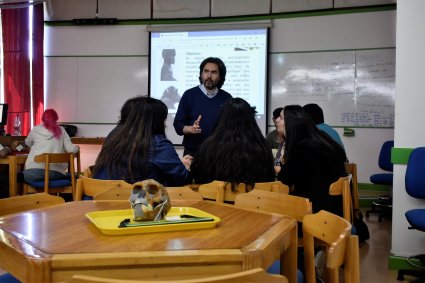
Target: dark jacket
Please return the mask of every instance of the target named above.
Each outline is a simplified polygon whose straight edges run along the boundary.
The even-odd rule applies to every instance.
[[[286,161],[278,175],[278,179],[289,186],[294,185],[294,190],[293,195],[309,198],[313,205],[313,214],[323,209],[342,216],[342,196],[331,196],[328,194],[330,185],[341,177],[346,175],[344,161],[344,157],[331,154],[328,149],[318,145],[309,139],[304,139],[295,146],[288,155]]]

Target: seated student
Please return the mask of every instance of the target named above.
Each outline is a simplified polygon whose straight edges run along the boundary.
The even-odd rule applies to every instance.
[[[267,141],[268,142],[271,149],[278,149],[282,141],[282,138],[278,133],[276,128],[268,133],[266,137]],[[282,107],[279,107],[275,109],[274,108],[272,120],[274,125],[276,126],[276,120],[280,115],[280,114],[283,109]]]
[[[8,193],[8,185],[9,183],[7,171],[6,173],[2,171],[0,173],[0,198],[5,198],[9,196]],[[3,147],[0,151],[0,158],[3,158],[7,156],[11,153],[11,149],[7,146],[4,146],[4,147],[1,144],[0,147]]]
[[[93,178],[101,179],[124,180],[129,183],[133,183],[148,179],[153,179],[165,186],[179,186],[192,183],[191,175],[178,156],[172,144],[165,136],[165,123],[168,112],[166,105],[162,101],[149,97],[140,97],[129,114],[126,120],[121,126],[117,128],[116,132],[105,141],[95,163],[93,171]]]
[[[233,191],[236,189],[237,184],[242,183],[247,184],[247,191],[251,190],[255,182],[267,182],[275,180],[275,175],[273,167],[273,156],[266,140],[260,130],[255,119],[255,109],[250,106],[246,101],[241,98],[232,98],[225,103],[219,117],[217,125],[212,135],[203,142],[198,152],[194,157],[191,169],[195,182],[200,184],[207,183],[217,180],[231,183]]]
[[[322,108],[319,105],[312,103],[303,106],[303,110],[310,116],[318,128],[326,133],[339,144],[344,150],[344,146],[340,137],[337,131],[330,126],[328,124],[324,123],[324,117]]]
[[[277,129],[274,129],[274,130],[267,134],[266,138],[269,145],[272,150],[274,158],[274,165],[275,173],[278,174],[280,170],[280,165],[281,161],[284,156],[284,140],[282,136],[278,134],[278,133]],[[273,110],[273,116],[272,120],[276,128],[276,120],[280,115],[280,114],[283,109],[282,107],[279,107]]]
[[[123,105],[120,111],[120,117],[118,122],[115,128],[109,133],[105,139],[105,141],[111,136],[115,134],[120,127],[126,122],[127,118],[133,109],[134,105],[140,100],[142,96],[137,96],[127,100]]]
[[[328,193],[330,184],[336,181],[341,177],[346,175],[344,163],[346,159],[345,152],[342,147],[326,134],[317,128],[314,123],[305,111],[298,105],[290,105],[285,107],[280,117],[276,119],[278,132],[285,137],[285,163],[281,165],[281,170],[278,175],[278,179],[289,186],[293,186],[293,190],[292,194],[310,199],[313,207],[313,214],[323,209],[342,216],[342,200],[341,196],[330,196]]]
[[[63,153],[68,152],[77,153],[79,150],[79,146],[73,144],[69,136],[63,127],[57,124],[58,119],[58,115],[56,111],[52,109],[46,109],[42,116],[42,123],[34,127],[30,132],[25,140],[25,144],[30,147],[30,151],[25,163],[25,169],[23,173],[25,181],[29,182],[34,181],[40,181],[44,180],[44,163],[35,162],[33,157],[45,153]],[[53,180],[65,178],[67,168],[67,164],[57,163],[49,165],[49,179]]]

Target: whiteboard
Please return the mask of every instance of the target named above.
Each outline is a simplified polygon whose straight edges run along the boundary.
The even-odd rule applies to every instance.
[[[148,56],[106,56],[104,57],[46,57],[45,60],[47,76],[45,101],[48,108],[54,108],[59,113],[59,122],[75,124],[78,128],[78,137],[101,137],[106,136],[119,120],[120,110],[126,100],[137,95],[148,95]]]
[[[325,117],[325,122],[333,126],[384,127],[394,127],[395,79],[395,49],[375,49],[371,50],[336,51],[318,52],[286,53],[270,54],[270,110],[292,104],[304,105],[308,103],[316,103],[322,107]]]

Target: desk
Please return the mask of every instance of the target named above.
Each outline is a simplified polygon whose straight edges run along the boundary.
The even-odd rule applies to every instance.
[[[9,196],[16,196],[17,194],[17,175],[18,165],[24,165],[28,155],[28,153],[13,153],[5,157],[1,158],[0,159],[0,164],[4,164],[9,166]]]
[[[0,218],[0,266],[23,282],[57,282],[66,280],[74,274],[81,274],[132,279],[149,278],[175,279],[180,278],[198,277],[230,273],[260,267],[267,268],[278,258],[282,258],[283,272],[291,282],[296,283],[297,239],[297,225],[294,219],[282,215],[243,210],[230,205],[204,201],[173,201],[173,206],[194,207],[220,217],[222,221],[215,228],[207,229],[144,234],[111,236],[102,234],[84,215],[88,212],[102,210],[129,209],[129,201],[76,201],[24,213],[15,214]]]

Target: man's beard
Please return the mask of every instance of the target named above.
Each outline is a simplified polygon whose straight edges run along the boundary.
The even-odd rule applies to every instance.
[[[213,90],[217,87],[217,83],[216,85],[212,80],[205,80],[203,84],[204,84],[205,88],[209,90]]]

